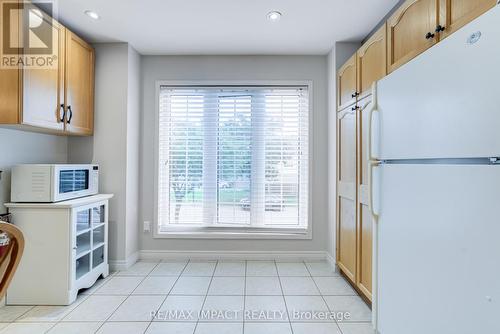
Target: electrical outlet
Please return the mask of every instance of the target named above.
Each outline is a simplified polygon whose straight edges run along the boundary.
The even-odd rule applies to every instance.
[[[146,232],[150,232],[151,230],[151,222],[149,221],[144,221],[143,226],[143,231]]]

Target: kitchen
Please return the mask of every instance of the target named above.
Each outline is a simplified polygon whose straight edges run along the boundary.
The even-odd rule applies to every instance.
[[[495,59],[499,56],[498,4],[491,0],[418,0],[348,3],[334,2],[232,4],[226,0],[203,3],[195,0],[170,6],[155,0],[146,8],[136,2],[48,1],[25,2],[2,0],[2,27],[10,23],[10,47],[2,48],[2,59],[17,58],[15,66],[5,61],[0,69],[0,200],[8,238],[5,246],[18,254],[7,256],[1,282],[0,333],[112,333],[127,330],[133,333],[276,333],[469,333],[476,329],[496,334],[500,291],[496,241],[499,153],[494,98],[497,94]],[[139,28],[125,22],[137,12],[144,14]],[[28,64],[31,51],[46,62]],[[40,52],[42,41],[53,46],[49,55]],[[35,30],[49,26],[50,34]],[[179,318],[181,309],[191,316]],[[348,24],[356,16],[359,25]]]

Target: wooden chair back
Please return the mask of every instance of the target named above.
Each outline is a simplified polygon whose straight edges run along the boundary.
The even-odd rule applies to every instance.
[[[0,251],[0,301],[5,296],[8,287],[15,273],[21,259],[24,249],[24,245],[25,243],[23,233],[15,225],[0,222],[0,232],[6,232],[11,240],[8,245],[2,247]]]

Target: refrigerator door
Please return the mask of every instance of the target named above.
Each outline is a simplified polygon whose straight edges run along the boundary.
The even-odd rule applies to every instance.
[[[378,228],[378,327],[380,334],[420,334],[424,333],[443,334],[500,333],[500,323],[497,318],[500,313],[500,166],[476,165],[415,165],[391,164],[375,168],[374,178],[375,202],[374,206],[379,215]]]
[[[470,158],[500,156],[500,63],[500,5],[491,10],[385,78],[378,82],[378,112],[374,113],[374,132],[379,135],[374,141],[374,150],[378,148],[376,158],[383,159]]]

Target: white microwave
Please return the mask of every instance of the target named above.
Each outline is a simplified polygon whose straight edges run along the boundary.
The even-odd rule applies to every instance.
[[[25,164],[12,167],[11,182],[11,202],[32,202],[51,203],[98,194],[99,173],[99,169],[98,165],[43,164]]]

